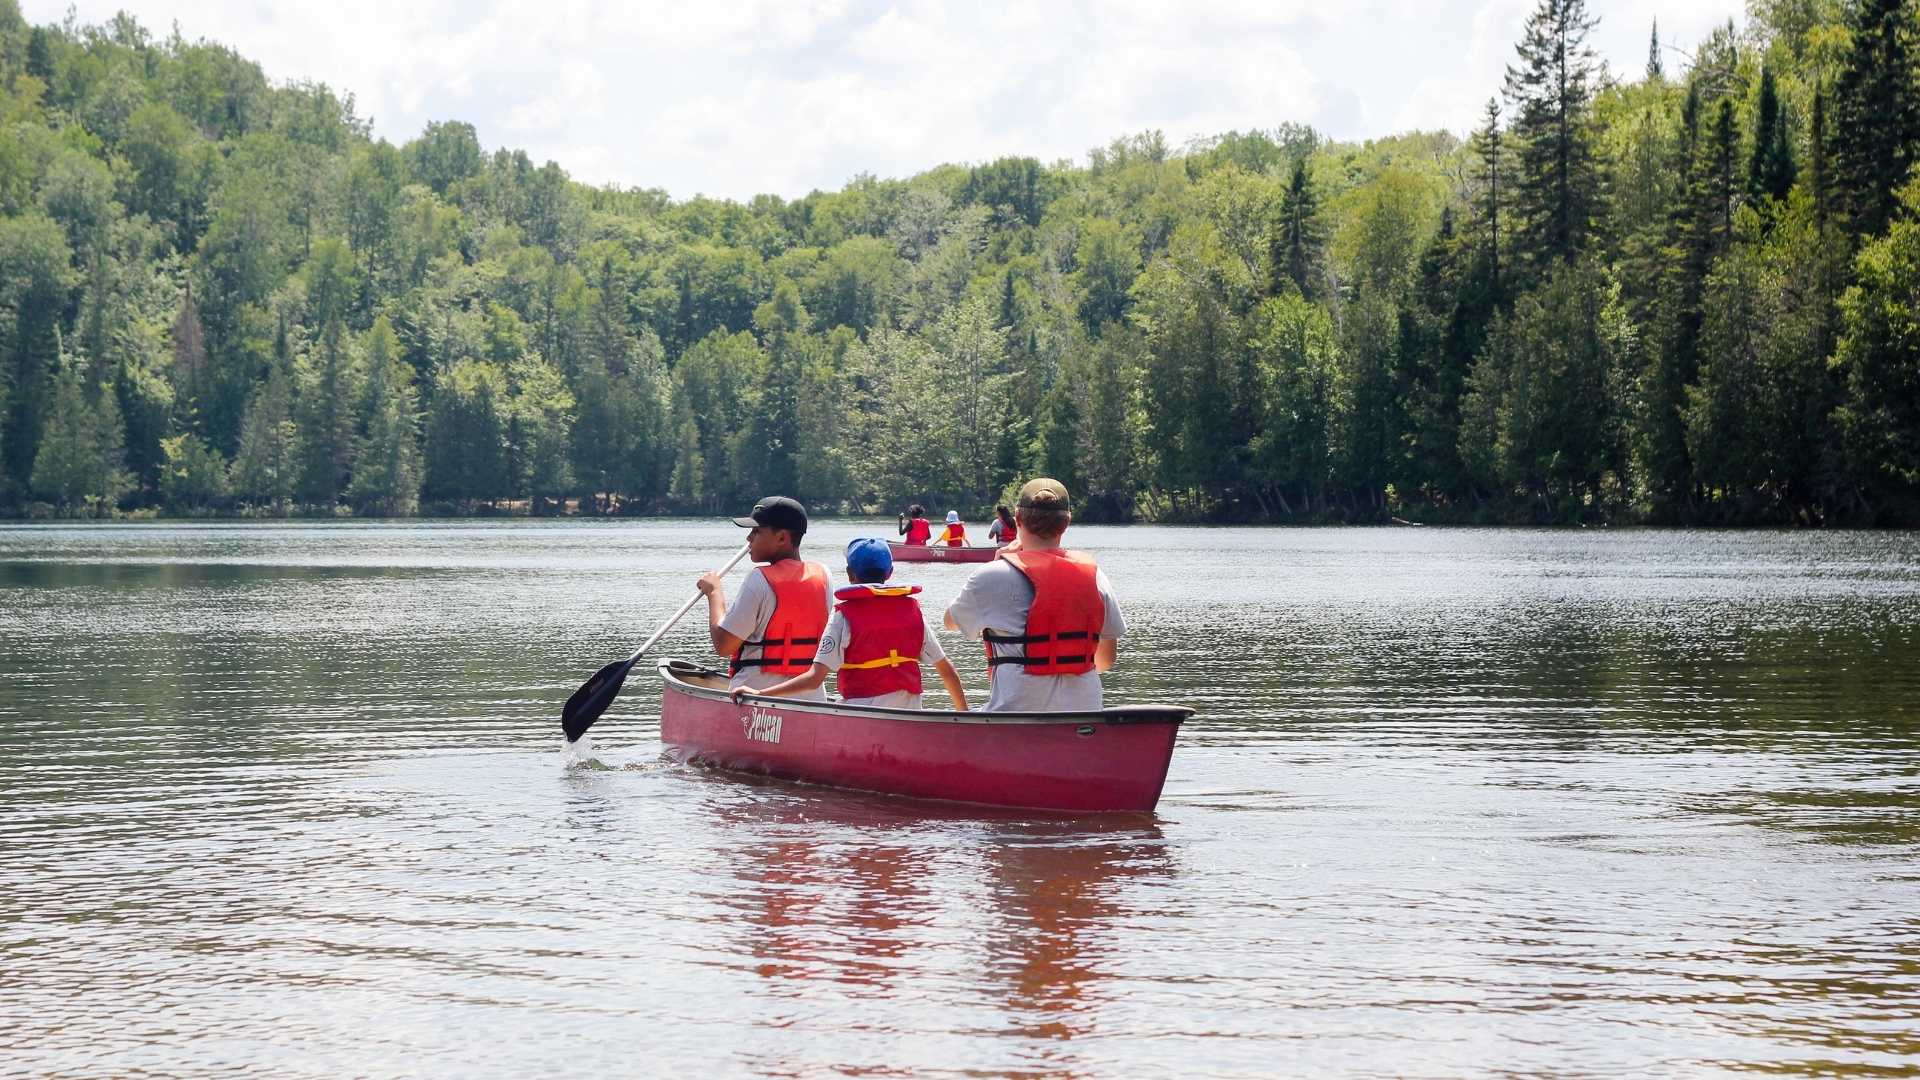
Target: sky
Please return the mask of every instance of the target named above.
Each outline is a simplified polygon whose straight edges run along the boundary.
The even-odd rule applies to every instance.
[[[1338,139],[1364,139],[1418,129],[1471,130],[1500,81],[1533,0],[1026,0],[1015,2],[904,0],[337,0],[323,4],[265,0],[73,0],[81,23],[100,22],[124,8],[162,39],[177,22],[184,37],[217,41],[260,63],[271,81],[314,80],[351,94],[377,135],[401,144],[434,120],[470,121],[485,147],[523,148],[538,162],[556,160],[578,181],[734,198],[838,189],[859,173],[903,178],[940,164],[979,162],[1010,154],[1083,161],[1088,150],[1130,133],[1159,128],[1176,147],[1198,137],[1300,121]],[[1744,9],[1741,0],[1588,0],[1601,22],[1592,43],[1617,74],[1639,78],[1656,16],[1664,43],[1687,49]],[[25,0],[22,11],[35,24],[63,20],[71,0]],[[1670,71],[1685,66],[1678,51],[1667,54]]]

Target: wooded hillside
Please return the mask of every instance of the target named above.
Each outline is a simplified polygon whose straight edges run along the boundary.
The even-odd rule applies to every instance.
[[[1585,44],[1594,22],[1583,0],[1540,0],[1479,131],[1337,143],[1293,123],[1171,147],[1157,131],[1121,138],[1072,164],[1013,158],[744,203],[584,186],[449,119],[399,146],[374,138],[346,92],[271,77],[218,43],[156,37],[125,16],[103,26],[28,26],[14,0],[0,4],[0,512],[94,515],[140,511],[406,515],[576,504],[582,513],[736,510],[762,493],[791,493],[823,509],[894,511],[909,500],[979,513],[1029,473],[1061,477],[1087,515],[1113,520],[1424,520],[1920,524],[1920,15],[1904,0],[1754,0],[1749,19],[1681,52],[1652,39],[1645,71],[1608,73]]]

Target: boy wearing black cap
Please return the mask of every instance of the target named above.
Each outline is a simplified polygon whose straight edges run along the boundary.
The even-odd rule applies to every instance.
[[[748,529],[749,558],[759,565],[746,577],[732,606],[727,605],[722,578],[712,572],[699,578],[698,589],[708,597],[711,640],[716,651],[730,659],[731,687],[763,689],[808,670],[827,621],[829,577],[824,565],[800,559],[799,546],[809,524],[804,505],[787,497],[768,497],[756,504],[749,517],[733,519],[735,524]],[[795,695],[816,700],[826,700],[817,687],[813,692]]]
[[[914,595],[920,592],[919,586],[886,586],[893,569],[892,555],[884,540],[863,537],[848,544],[846,564],[850,586],[835,591],[838,604],[822,636],[810,670],[757,692],[777,696],[817,692],[830,672],[838,672],[839,691],[845,703],[900,709],[922,709],[922,668],[934,665],[957,711],[965,711],[969,706],[957,673],[925,621]],[[736,700],[746,691],[735,690]]]

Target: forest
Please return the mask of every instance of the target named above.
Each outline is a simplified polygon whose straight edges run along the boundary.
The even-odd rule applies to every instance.
[[[1745,19],[1677,49],[1651,25],[1645,70],[1612,72],[1587,44],[1597,21],[1584,0],[1538,0],[1478,129],[1339,142],[1292,121],[1173,145],[1156,130],[1123,136],[1077,160],[944,164],[903,180],[856,175],[837,191],[733,201],[573,182],[561,164],[482,144],[470,123],[436,121],[400,146],[375,137],[348,91],[271,76],[215,41],[156,36],[125,14],[101,25],[28,25],[15,0],[0,3],[0,513],[21,517],[736,513],[760,494],[791,493],[821,512],[894,512],[910,501],[980,515],[1030,474],[1058,476],[1088,520],[1920,526],[1920,7],[1908,0],[1751,0]]]

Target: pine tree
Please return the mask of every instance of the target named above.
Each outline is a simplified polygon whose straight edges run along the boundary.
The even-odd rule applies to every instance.
[[[60,369],[54,379],[52,405],[35,458],[31,480],[34,491],[71,512],[83,505],[94,513],[106,513],[133,488],[133,479],[124,467],[124,430],[117,399],[110,386],[87,387],[82,373],[85,365],[75,357],[62,353]]]
[[[366,419],[360,455],[346,493],[367,512],[385,516],[406,516],[417,511],[424,467],[419,438],[420,416],[417,396],[412,383],[413,370],[398,358],[394,333],[388,318],[380,316],[369,331],[366,348],[367,379],[363,408]]]
[[[324,327],[317,345],[313,369],[300,368],[303,376],[298,397],[297,418],[302,437],[299,493],[301,500],[330,513],[349,480],[359,448],[355,425],[355,407],[360,399],[361,372],[340,318],[333,318]]]
[[[1733,100],[1723,97],[1717,107],[1706,150],[1708,157],[1703,164],[1704,198],[1702,209],[1706,216],[1701,224],[1712,236],[1712,252],[1717,255],[1733,241],[1734,214],[1739,202],[1740,187],[1737,170],[1737,156],[1740,143],[1740,135]]]
[[[1763,67],[1757,104],[1753,145],[1749,163],[1747,188],[1749,200],[1757,204],[1767,201],[1784,199],[1793,186],[1797,171],[1790,134],[1781,109],[1774,76],[1770,67]]]
[[[1485,123],[1473,136],[1473,146],[1481,162],[1481,177],[1484,189],[1481,207],[1482,220],[1486,226],[1488,239],[1487,252],[1490,282],[1496,293],[1500,287],[1501,265],[1500,216],[1503,185],[1503,137],[1500,125],[1501,108],[1497,98],[1490,98],[1484,111]]]
[[[1657,16],[1653,21],[1646,72],[1646,78],[1650,81],[1658,82],[1664,79],[1664,66],[1658,29]]]
[[[194,300],[191,281],[184,286],[179,310],[172,328],[173,362],[171,377],[174,393],[174,423],[182,429],[201,433],[201,404],[211,398],[210,374],[204,331],[197,304]]]
[[[230,489],[239,498],[259,500],[271,506],[275,516],[286,516],[299,478],[299,451],[300,435],[295,414],[293,378],[289,362],[278,358],[269,368],[268,378],[254,392],[242,421],[238,451],[230,468]]]
[[[1276,295],[1285,289],[1288,283],[1304,297],[1312,301],[1319,296],[1318,272],[1325,240],[1321,225],[1317,219],[1317,195],[1307,168],[1306,157],[1302,156],[1296,161],[1281,203],[1280,215],[1270,239],[1270,263],[1274,277],[1271,292]]]
[[[1519,166],[1513,201],[1516,221],[1511,247],[1536,275],[1544,275],[1553,261],[1571,261],[1589,245],[1601,213],[1602,189],[1590,109],[1600,62],[1586,40],[1599,21],[1588,14],[1585,0],[1540,0],[1517,47],[1521,63],[1507,69],[1505,92],[1516,108],[1511,132],[1519,146]]]
[[[1895,211],[1898,193],[1920,155],[1920,86],[1916,86],[1914,41],[1916,33],[1914,0],[1856,0],[1849,8],[1850,49],[1833,88],[1832,137],[1833,186],[1855,237],[1864,240],[1884,233]]]
[[[1829,154],[1826,114],[1826,96],[1824,91],[1816,90],[1812,106],[1809,139],[1809,183],[1818,229],[1823,234],[1832,217],[1831,194],[1831,166]]]

